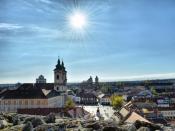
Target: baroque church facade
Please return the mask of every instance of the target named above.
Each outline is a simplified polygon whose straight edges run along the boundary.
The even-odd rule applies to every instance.
[[[17,112],[19,108],[20,109],[24,109],[43,108],[60,108],[64,107],[67,97],[67,85],[66,87],[67,81],[67,72],[65,68],[63,60],[62,63],[59,58],[56,66],[54,70],[54,83],[50,83],[40,82],[39,81],[35,83],[26,83],[22,84],[16,89],[6,89],[0,92],[0,111],[5,112]]]

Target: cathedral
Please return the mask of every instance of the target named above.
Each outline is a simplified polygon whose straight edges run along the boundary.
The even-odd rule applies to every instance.
[[[54,83],[46,83],[43,76],[40,76],[36,81],[36,83],[26,83],[19,85],[19,87],[15,89],[6,89],[0,92],[0,111],[7,112],[17,112],[18,109],[22,109],[41,108],[59,108],[64,107],[67,97],[67,85],[66,87],[67,81],[67,72],[65,68],[63,60],[62,63],[59,58],[58,61],[54,70]],[[45,81],[40,81],[43,79]]]

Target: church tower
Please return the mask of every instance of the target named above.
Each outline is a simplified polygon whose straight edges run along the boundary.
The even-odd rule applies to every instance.
[[[54,88],[56,91],[65,92],[67,89],[66,85],[67,83],[67,75],[66,77],[67,73],[67,70],[66,72],[64,65],[64,64],[63,60],[61,64],[60,60],[59,58],[55,69],[54,70]]]

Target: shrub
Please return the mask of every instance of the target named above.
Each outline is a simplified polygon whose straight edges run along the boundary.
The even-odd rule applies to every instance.
[[[34,121],[35,117],[26,117],[24,121],[24,125],[25,124],[28,122],[32,122],[33,119]]]
[[[20,124],[20,120],[18,116],[14,116],[12,119],[13,123],[13,125],[17,125]]]
[[[43,126],[39,126],[35,128],[35,131],[53,131],[55,130],[51,127]]]
[[[45,117],[45,122],[48,123],[55,123],[56,118],[54,113],[51,113]]]
[[[131,125],[128,129],[128,131],[137,131],[137,127],[136,129],[135,125]]]
[[[40,125],[44,124],[43,120],[39,118],[36,118],[32,120],[32,124],[34,128],[38,126],[39,125]]]
[[[6,127],[7,127],[8,124],[6,120],[0,120],[0,129],[2,129]]]
[[[72,99],[68,97],[68,99],[67,99],[65,104],[65,108],[74,108],[75,106],[75,104]]]
[[[4,118],[10,123],[13,123],[13,117],[12,116],[8,114],[4,114]]]
[[[141,121],[137,120],[136,121],[134,124],[137,129],[141,128],[142,127],[148,127],[153,130],[160,130],[161,129],[160,126],[153,124]]]
[[[24,124],[29,123],[27,122],[31,122],[34,128],[38,126],[39,125],[45,124],[44,123],[44,122],[41,118],[35,117],[27,117],[24,122]]]
[[[137,130],[139,131],[149,131],[151,130],[147,127],[142,127]]]
[[[33,126],[31,122],[27,122],[27,124],[23,127],[22,131],[32,131],[33,130]]]

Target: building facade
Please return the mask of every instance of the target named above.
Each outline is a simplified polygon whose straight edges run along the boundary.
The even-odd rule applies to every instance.
[[[111,99],[110,98],[111,96],[106,94],[102,94],[98,96],[99,102],[101,105],[111,105]]]
[[[46,80],[43,75],[41,75],[36,79],[36,83],[46,83]]]
[[[76,98],[78,103],[80,104],[89,105],[96,105],[98,103],[97,98],[93,93],[80,92],[79,95],[78,93],[76,97],[78,98]]]
[[[42,108],[59,108],[64,107],[66,99],[67,99],[67,89],[66,85],[67,81],[66,73],[67,73],[64,66],[64,63],[60,64],[60,60],[58,58],[58,62],[55,69],[54,70],[54,83],[45,83],[45,81],[40,82],[41,78],[40,76],[38,80],[35,84],[31,83],[26,83],[22,84],[16,89],[10,90],[8,89],[0,93],[0,111],[5,112],[17,112],[18,109],[23,109]],[[44,80],[44,77],[42,77],[42,80]]]

